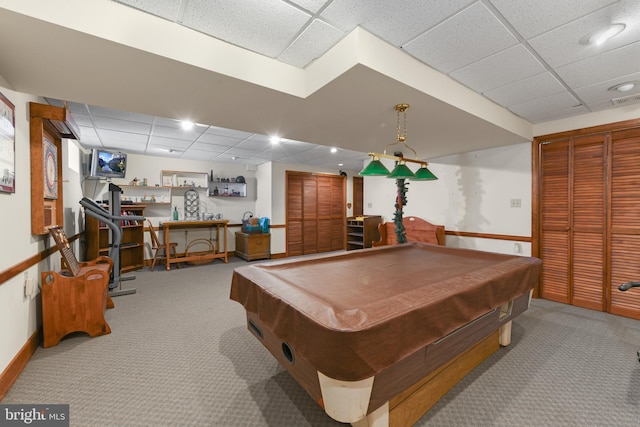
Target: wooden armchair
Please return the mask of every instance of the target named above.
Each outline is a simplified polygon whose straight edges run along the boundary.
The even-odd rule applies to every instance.
[[[417,242],[428,243],[445,246],[445,233],[444,226],[432,224],[420,218],[412,216],[403,217],[403,226],[404,224],[407,242]],[[379,225],[380,240],[372,243],[372,247],[397,244],[394,222],[386,222]]]
[[[158,259],[166,259],[167,250],[171,251],[173,257],[177,257],[176,251],[177,243],[175,242],[169,242],[169,250],[167,248],[165,243],[161,243],[150,220],[147,220],[148,228],[150,234],[151,240],[151,248],[153,252],[153,257],[151,267],[151,271],[154,271],[155,265]],[[159,251],[164,251],[164,256],[159,257]],[[178,263],[178,268],[180,268],[180,263]]]
[[[113,262],[109,257],[101,256],[89,262],[79,262],[71,250],[66,236],[62,227],[54,226],[49,229],[61,252],[66,268],[59,272],[50,271],[41,273],[42,295],[43,346],[47,348],[57,345],[62,338],[71,332],[85,332],[92,337],[112,333],[104,317],[105,309],[115,307],[108,291],[110,276],[113,266]]]

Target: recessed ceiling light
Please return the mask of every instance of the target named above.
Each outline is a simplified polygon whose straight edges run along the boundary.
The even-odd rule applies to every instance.
[[[181,126],[183,130],[189,130],[193,129],[194,125],[194,123],[190,121],[186,120],[182,120],[181,122]]]
[[[622,32],[626,28],[626,24],[616,23],[617,24],[612,24],[605,28],[599,30],[595,32],[589,34],[580,39],[579,43],[583,45],[602,45],[606,41],[616,36]]]
[[[624,82],[626,83],[621,83],[617,85],[611,87],[607,90],[611,91],[626,92],[631,90],[636,86],[636,82]]]
[[[338,151],[337,148],[334,147],[330,149],[331,153],[336,153]]]
[[[273,144],[278,144],[280,142],[281,138],[277,136],[273,136],[270,138],[270,142]]]

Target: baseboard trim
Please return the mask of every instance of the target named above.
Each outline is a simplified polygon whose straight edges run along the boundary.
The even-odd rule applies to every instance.
[[[17,379],[40,344],[40,331],[38,328],[28,340],[7,367],[0,375],[0,403],[2,401]]]

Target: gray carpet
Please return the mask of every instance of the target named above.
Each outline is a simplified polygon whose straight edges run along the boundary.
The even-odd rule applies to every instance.
[[[113,334],[91,339],[84,334],[72,334],[54,348],[38,350],[2,403],[69,403],[72,426],[331,426],[343,425],[330,419],[277,363],[245,327],[245,312],[240,305],[229,300],[229,285],[233,268],[247,263],[233,257],[229,264],[216,263],[166,272],[159,268],[136,272],[136,280],[123,282],[123,287],[135,287],[138,293],[114,298],[116,307],[105,314]],[[514,320],[512,345],[496,352],[448,393],[417,425],[432,426],[640,426],[640,367],[635,354],[640,345],[640,322],[620,317],[541,300],[533,300],[531,309]]]

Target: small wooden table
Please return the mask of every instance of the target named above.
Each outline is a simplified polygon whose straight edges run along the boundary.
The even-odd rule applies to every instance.
[[[194,255],[183,257],[172,257],[170,251],[167,251],[166,258],[166,269],[170,270],[171,263],[202,260],[213,259],[221,259],[226,263],[228,262],[227,251],[227,230],[228,220],[180,220],[176,221],[164,221],[160,224],[163,230],[163,234],[166,247],[169,247],[170,241],[170,231],[173,229],[211,228],[216,228],[215,253],[200,255]],[[220,231],[222,227],[223,234],[223,251],[220,247]]]

